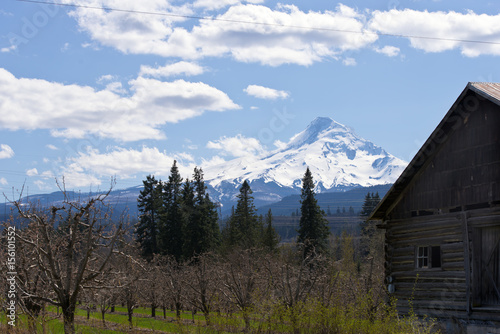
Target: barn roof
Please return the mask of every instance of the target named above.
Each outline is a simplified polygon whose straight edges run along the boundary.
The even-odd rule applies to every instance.
[[[445,140],[457,127],[455,126],[457,119],[462,119],[466,120],[463,115],[464,111],[457,108],[469,91],[473,91],[480,96],[500,106],[500,83],[491,83],[469,82],[443,119],[432,133],[401,175],[371,214],[368,220],[382,220],[397,204],[401,199],[414,178],[418,176],[424,169],[431,159],[439,150]]]

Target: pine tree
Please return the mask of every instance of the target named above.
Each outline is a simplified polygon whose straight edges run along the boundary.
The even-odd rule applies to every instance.
[[[302,180],[301,203],[301,216],[299,226],[297,242],[303,246],[303,252],[304,258],[313,252],[320,253],[326,252],[328,244],[329,229],[328,228],[326,219],[324,217],[324,213],[320,208],[315,197],[313,178],[308,167]]]
[[[168,180],[164,185],[163,206],[163,210],[159,234],[160,240],[159,244],[162,254],[173,255],[177,261],[181,260],[183,252],[183,242],[184,218],[182,212],[181,205],[182,193],[181,195],[182,179],[179,173],[176,160],[174,160]]]
[[[151,259],[154,254],[159,252],[157,241],[158,237],[158,229],[160,220],[162,188],[161,181],[157,181],[154,176],[149,175],[143,182],[144,189],[139,193],[138,200],[139,220],[135,227],[136,240],[139,244],[140,249],[143,256],[148,259]]]
[[[280,238],[274,227],[272,225],[273,218],[271,209],[269,209],[265,219],[265,228],[263,232],[262,243],[265,250],[270,253],[276,253],[278,249],[279,241],[280,243]]]
[[[237,244],[238,245],[245,249],[256,247],[258,244],[260,235],[259,231],[260,231],[258,218],[253,201],[252,191],[247,181],[245,180],[240,189],[240,193],[238,196],[238,201],[231,223],[234,230],[231,234],[235,240],[233,241],[233,245]]]
[[[195,167],[193,176],[194,190],[192,202],[189,203],[192,207],[191,213],[186,222],[185,239],[184,248],[185,256],[188,258],[216,249],[219,245],[220,241],[220,232],[218,222],[217,207],[210,199],[206,190],[206,186],[203,179],[203,170]]]
[[[378,193],[374,194],[367,193],[365,197],[364,203],[360,214],[363,218],[363,221],[361,223],[361,244],[360,246],[361,250],[361,254],[364,256],[368,255],[370,251],[370,241],[375,233],[375,227],[373,223],[367,220],[368,217],[378,204],[380,201],[380,197]]]
[[[372,209],[372,198],[370,192],[369,194],[369,191],[365,197],[364,201],[360,215],[363,216],[367,216],[371,213]]]

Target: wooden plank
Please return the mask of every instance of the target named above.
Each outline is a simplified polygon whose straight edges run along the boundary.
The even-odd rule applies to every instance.
[[[428,278],[430,277],[442,279],[461,280],[465,280],[465,273],[462,271],[445,271],[435,271],[423,272],[425,271],[418,272],[419,276],[419,280]],[[394,278],[403,277],[411,277],[415,280],[417,272],[413,270],[414,271],[403,271],[392,274]]]
[[[462,217],[464,241],[463,243],[464,247],[464,256],[463,254],[464,262],[464,267],[466,282],[466,311],[469,316],[471,312],[471,280],[470,278],[471,274],[470,269],[471,271],[470,256],[469,249],[470,245],[469,240],[468,224],[467,213],[464,211]]]
[[[417,223],[413,222],[401,223],[396,226],[392,227],[393,233],[412,233],[416,232],[432,230],[436,230],[444,228],[448,228],[457,227],[457,220],[451,217],[445,218],[441,218],[439,214],[439,216],[426,216],[426,219]]]
[[[428,236],[417,239],[388,240],[389,243],[393,244],[394,247],[407,246],[408,244],[416,246],[418,245],[422,246],[423,245],[439,245],[449,243],[463,242],[462,233],[458,233],[451,234],[444,236]]]

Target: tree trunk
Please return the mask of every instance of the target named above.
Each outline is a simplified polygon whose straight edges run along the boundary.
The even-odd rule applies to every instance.
[[[166,318],[166,308],[167,307],[163,306],[163,316],[165,320]]]
[[[114,303],[111,307],[111,308],[110,312],[113,313],[115,312],[115,306]]]
[[[175,306],[176,311],[176,315],[177,319],[180,319],[181,315],[180,313],[181,305],[180,303],[176,303]]]
[[[101,315],[103,324],[105,325],[105,316],[106,310],[101,310]]]
[[[127,307],[128,319],[130,328],[133,328],[133,306],[131,305],[127,305]]]
[[[64,333],[67,334],[74,334],[75,332],[74,319],[74,308],[68,307],[63,307],[63,312],[64,326]]]
[[[151,317],[154,318],[155,318],[156,314],[156,306],[157,305],[153,304],[151,306]]]

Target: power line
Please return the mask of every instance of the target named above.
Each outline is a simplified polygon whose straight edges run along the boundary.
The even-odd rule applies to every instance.
[[[280,27],[300,29],[311,30],[358,34],[368,34],[380,36],[385,36],[403,38],[409,38],[431,40],[481,44],[500,45],[500,42],[479,40],[460,39],[439,37],[398,34],[385,33],[369,31],[360,31],[340,29],[313,27],[261,22],[239,20],[227,19],[212,17],[187,15],[159,12],[131,10],[115,8],[72,4],[66,4],[47,1],[31,0],[15,0],[21,2],[60,6],[78,8],[92,9],[110,11],[140,14],[162,16],[212,21],[218,21],[232,23],[239,23],[266,26]]]

